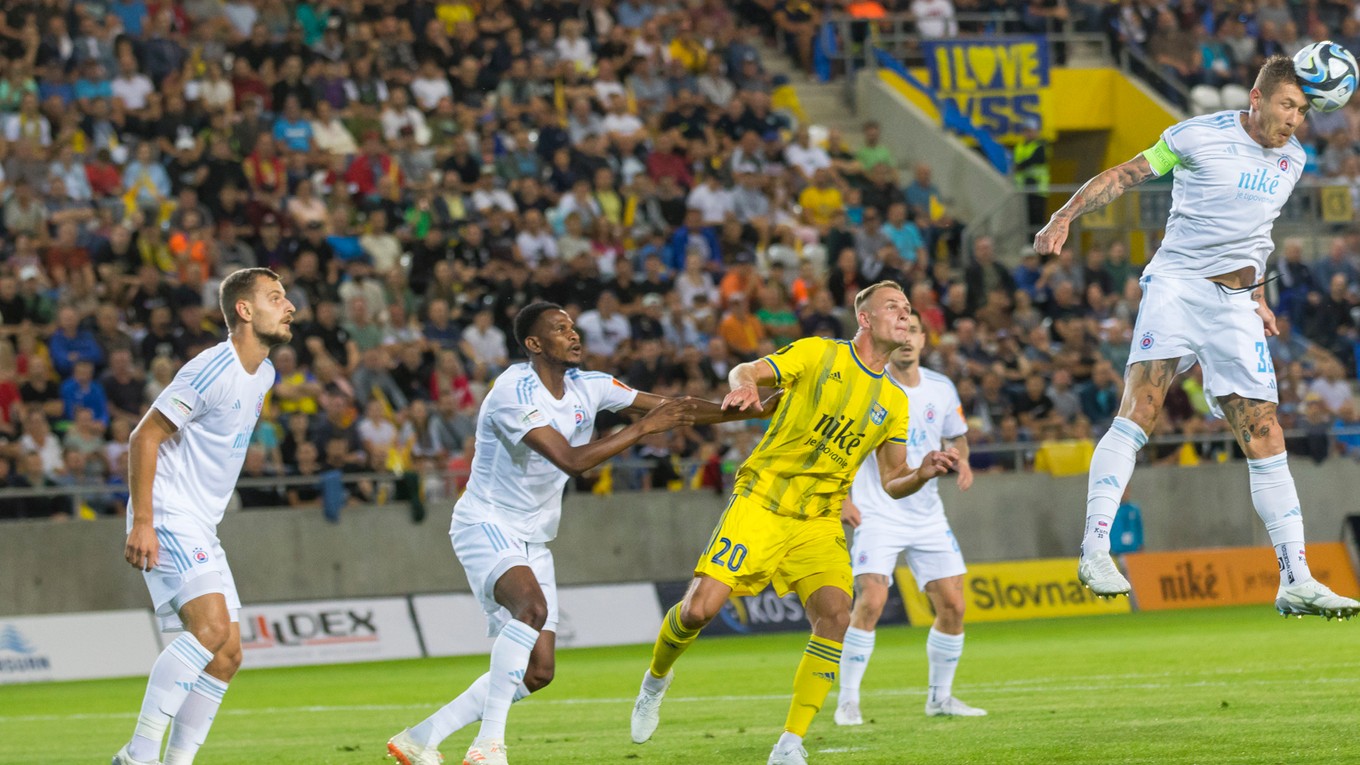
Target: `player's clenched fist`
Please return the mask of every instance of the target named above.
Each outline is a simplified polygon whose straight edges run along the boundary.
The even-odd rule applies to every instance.
[[[130,565],[143,571],[150,571],[158,565],[159,544],[153,527],[135,525],[128,536],[125,548],[125,559]]]
[[[1055,217],[1036,234],[1034,242],[1034,251],[1041,256],[1058,253],[1064,244],[1069,232],[1067,221]]]

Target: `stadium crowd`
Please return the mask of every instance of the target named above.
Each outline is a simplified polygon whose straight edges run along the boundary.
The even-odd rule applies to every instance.
[[[651,392],[722,398],[727,369],[807,334],[849,338],[856,325],[848,307],[857,290],[884,278],[903,284],[932,339],[927,364],[955,379],[977,444],[1090,438],[1108,425],[1118,405],[1139,290],[1128,247],[1117,241],[1051,259],[1003,257],[984,236],[965,247],[961,226],[922,163],[904,184],[875,124],[865,124],[858,150],[834,132],[816,143],[786,81],[768,74],[757,37],[777,34],[794,56],[816,9],[803,0],[769,3],[536,0],[404,2],[244,0],[38,0],[6,4],[0,28],[0,224],[0,487],[102,487],[82,498],[31,497],[0,500],[0,518],[125,513],[128,433],[181,364],[225,337],[215,289],[225,274],[250,265],[275,269],[299,311],[292,344],[274,353],[278,377],[246,460],[245,478],[412,469],[455,476],[467,470],[478,403],[495,375],[522,356],[510,333],[516,310],[540,298],[567,306],[584,337],[589,365]],[[1306,262],[1297,242],[1286,247],[1277,284],[1283,334],[1271,342],[1287,424],[1317,428],[1359,419],[1352,403],[1360,234],[1347,232],[1321,261]],[[602,479],[627,488],[700,487],[716,489],[761,435],[759,422],[652,436],[630,458],[643,467]],[[1170,397],[1159,432],[1197,434],[1218,429],[1191,373]],[[244,507],[319,504],[315,483],[242,487]],[[1319,162],[1360,172],[1353,109],[1341,114],[1351,150],[1319,152]],[[972,457],[978,470],[1013,468],[1013,462],[982,449]],[[357,480],[347,489],[359,499],[374,500],[375,485]],[[1175,446],[1148,450],[1153,461],[1184,459]]]

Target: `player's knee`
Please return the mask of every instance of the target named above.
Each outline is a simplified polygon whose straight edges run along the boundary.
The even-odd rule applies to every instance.
[[[514,614],[514,618],[535,630],[541,630],[547,621],[547,603],[541,599],[534,599],[522,605]]]
[[[1153,401],[1145,398],[1134,403],[1130,411],[1123,416],[1136,424],[1147,434],[1151,434],[1161,413],[1162,405]]]
[[[942,600],[936,607],[936,626],[949,634],[956,634],[962,631],[964,617],[965,605],[963,598],[948,598]]]
[[[204,648],[216,656],[227,644],[231,634],[229,623],[213,621],[206,621],[193,627],[192,633],[194,637]]]
[[[206,669],[208,674],[224,681],[229,682],[240,669],[243,659],[243,655],[240,644],[226,646],[215,653],[213,659]]]
[[[523,681],[526,688],[531,692],[537,692],[551,683],[555,675],[555,667],[551,664],[543,666],[536,666],[532,665],[526,671]]]
[[[701,629],[709,624],[717,615],[723,604],[712,604],[694,599],[688,599],[682,604],[679,615],[680,622],[687,630]]]
[[[838,641],[843,640],[850,623],[850,615],[848,610],[836,609],[829,612],[818,614],[812,621],[812,631],[815,635]]]

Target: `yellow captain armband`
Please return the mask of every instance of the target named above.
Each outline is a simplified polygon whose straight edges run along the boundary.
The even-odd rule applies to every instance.
[[[1152,170],[1159,176],[1164,176],[1181,163],[1180,159],[1171,149],[1163,139],[1158,141],[1154,146],[1141,153],[1147,159]]]

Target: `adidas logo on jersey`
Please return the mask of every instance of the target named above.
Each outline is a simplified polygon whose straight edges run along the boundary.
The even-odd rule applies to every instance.
[[[240,400],[236,400],[238,401],[235,401],[232,407],[233,410],[238,410],[241,408],[241,404]]]
[[[842,380],[841,375],[839,371],[834,371],[827,377],[828,381],[834,381],[841,382]]]

